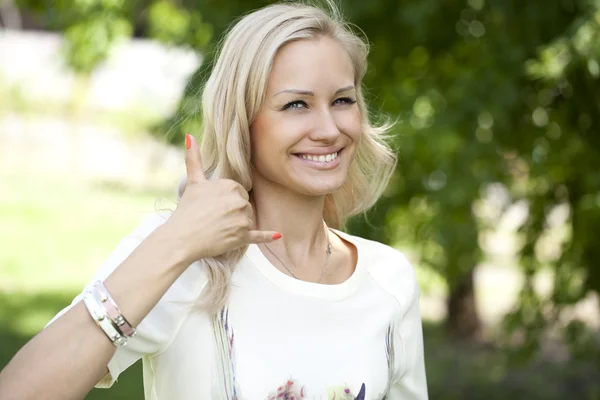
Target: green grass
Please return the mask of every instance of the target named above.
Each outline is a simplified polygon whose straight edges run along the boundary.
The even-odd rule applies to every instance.
[[[160,197],[167,197],[168,193],[137,191],[128,191],[116,185],[96,184],[84,184],[51,178],[37,179],[30,176],[12,176],[0,177],[0,238],[5,245],[0,253],[0,290],[5,292],[76,291],[87,281],[122,237],[129,233],[143,218],[155,209],[155,200]]]
[[[16,352],[61,309],[67,306],[122,237],[129,233],[146,215],[154,210],[156,198],[171,198],[170,193],[150,190],[128,188],[118,184],[71,182],[65,178],[19,175],[0,175],[0,241],[3,245],[0,251],[0,367],[4,367]],[[430,398],[434,400],[520,400],[561,400],[565,399],[592,400],[600,399],[600,370],[598,366],[574,361],[564,364],[536,362],[525,366],[516,367],[510,364],[505,353],[491,345],[456,343],[449,341],[440,325],[425,322],[425,346]],[[111,390],[94,390],[85,398],[94,400],[105,399],[143,400],[141,365],[137,363],[122,375]],[[161,207],[173,205],[163,201]]]

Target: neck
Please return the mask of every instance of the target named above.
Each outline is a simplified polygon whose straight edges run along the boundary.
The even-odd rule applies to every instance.
[[[277,251],[278,256],[284,256],[296,269],[312,268],[311,265],[317,269],[322,269],[322,264],[313,265],[310,261],[316,259],[322,259],[329,240],[327,234],[323,220],[324,196],[304,196],[263,181],[260,186],[254,188],[251,194],[251,201],[254,208],[255,218],[255,229],[277,231],[282,234],[282,238],[273,243],[269,244],[269,248]]]

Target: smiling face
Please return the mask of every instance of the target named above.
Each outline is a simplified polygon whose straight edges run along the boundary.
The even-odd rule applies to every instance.
[[[338,42],[328,37],[294,41],[283,46],[276,55],[267,84],[265,100],[250,128],[252,145],[253,185],[255,190],[266,184],[272,184],[303,195],[322,196],[334,192],[343,185],[360,139],[362,130],[362,119],[356,100],[357,93],[354,84],[354,71],[349,55]]]

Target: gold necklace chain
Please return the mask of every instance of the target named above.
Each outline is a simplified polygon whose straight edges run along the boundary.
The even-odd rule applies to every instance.
[[[327,232],[328,243],[326,251],[326,257],[323,269],[320,277],[317,283],[321,283],[327,268],[329,256],[331,255],[332,251],[332,246],[331,242],[329,238],[329,232]],[[266,243],[263,243],[264,245],[267,249],[284,267],[295,279],[300,280],[285,264],[269,247]]]

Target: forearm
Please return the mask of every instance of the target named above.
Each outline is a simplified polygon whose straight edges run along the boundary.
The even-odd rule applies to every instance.
[[[107,365],[114,353],[115,348],[90,317],[84,305],[80,302],[37,335],[22,348],[0,374],[0,398],[4,400],[23,399],[82,399],[107,372]]]
[[[89,315],[84,305],[80,302],[50,325],[23,347],[0,374],[0,399],[82,399],[107,372],[107,366],[116,349]],[[137,326],[189,264],[179,253],[167,227],[162,226],[150,234],[106,280],[105,285],[122,312],[133,326]]]
[[[166,223],[150,234],[139,246],[105,281],[105,286],[129,322],[134,326],[138,325],[177,279],[194,260],[188,260],[185,255],[179,250],[179,246],[170,231],[170,227]]]

